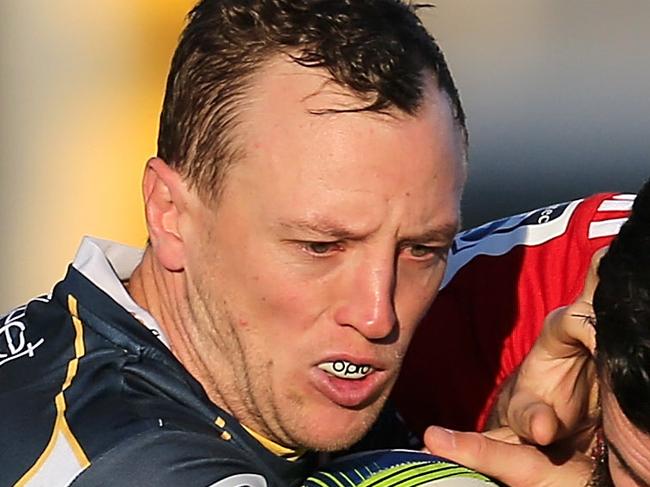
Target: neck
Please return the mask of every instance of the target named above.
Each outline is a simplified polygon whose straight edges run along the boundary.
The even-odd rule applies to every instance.
[[[202,386],[210,400],[261,435],[272,441],[277,441],[256,411],[247,393],[247,388],[238,377],[235,365],[243,360],[243,350],[233,334],[228,332],[227,318],[209,310],[205,298],[197,299],[197,291],[193,288],[186,271],[172,272],[163,267],[156,258],[152,248],[148,247],[139,266],[134,271],[126,288],[137,304],[147,310],[156,319],[167,338],[172,352],[185,368]]]
[[[159,324],[168,341],[172,352],[194,378],[201,384],[212,401],[224,408],[228,409],[220,392],[216,379],[202,358],[196,345],[198,334],[195,317],[188,303],[186,280],[186,275],[184,271],[172,272],[162,267],[155,257],[152,249],[149,245],[145,251],[142,261],[132,274],[127,285],[127,290],[137,304],[148,311]]]
[[[172,340],[175,330],[173,323],[179,322],[182,318],[175,303],[176,299],[169,299],[176,296],[176,278],[170,273],[161,269],[156,265],[151,247],[147,247],[140,263],[132,273],[126,286],[128,292],[137,304],[148,311],[156,320],[169,340],[173,351],[177,347],[173,346],[177,340]]]

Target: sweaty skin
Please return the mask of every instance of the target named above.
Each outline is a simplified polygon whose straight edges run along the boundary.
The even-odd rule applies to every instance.
[[[438,290],[446,264],[446,252],[458,226],[460,195],[465,176],[463,139],[453,119],[449,102],[430,78],[426,83],[423,106],[415,116],[361,112],[329,113],[327,109],[358,108],[360,101],[345,89],[326,82],[327,73],[319,69],[302,67],[281,56],[260,71],[253,81],[233,135],[240,157],[228,171],[219,201],[206,203],[161,159],[151,159],[145,175],[144,188],[151,245],[131,282],[132,296],[159,320],[177,357],[202,384],[210,398],[251,429],[284,446],[329,450],[344,448],[360,438],[376,418],[396,378],[405,350],[417,324]],[[361,376],[338,377],[330,365],[339,362],[361,366]]]

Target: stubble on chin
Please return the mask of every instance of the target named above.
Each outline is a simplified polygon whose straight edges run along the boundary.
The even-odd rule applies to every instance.
[[[356,418],[350,423],[349,417],[345,421],[350,425],[345,428],[336,436],[329,435],[331,431],[342,430],[339,426],[331,423],[340,418],[334,413],[329,413],[330,419],[326,420],[310,411],[309,401],[297,394],[293,394],[287,398],[292,405],[289,410],[292,414],[292,418],[302,418],[301,423],[293,422],[292,427],[287,427],[285,431],[289,434],[293,443],[312,451],[327,452],[339,452],[347,449],[359,442],[371,429],[377,420],[385,402],[383,395],[371,404],[355,410],[341,408],[341,421],[345,415],[354,414]],[[316,436],[319,431],[326,431],[324,436]],[[323,422],[329,420],[329,424]]]

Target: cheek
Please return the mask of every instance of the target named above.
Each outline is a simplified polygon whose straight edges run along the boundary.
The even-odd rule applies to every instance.
[[[445,264],[441,262],[440,266],[436,266],[428,273],[422,272],[415,269],[405,269],[400,271],[396,285],[395,294],[395,305],[396,311],[399,321],[404,333],[410,337],[430,306],[438,291],[444,272]]]
[[[272,246],[267,245],[263,242],[256,245],[244,239],[241,243],[229,242],[220,253],[223,257],[220,261],[222,268],[220,278],[225,283],[224,290],[229,296],[229,300],[240,317],[252,326],[262,320],[263,324],[301,309],[308,297],[302,291],[305,285],[288,271],[288,267]]]
[[[249,302],[245,305],[244,311],[250,315],[250,320],[261,321],[266,327],[268,323],[277,322],[287,329],[303,326],[314,320],[322,306],[319,301],[324,299],[316,283],[297,278],[286,272],[272,273],[255,273],[248,281],[243,283],[245,293],[243,295],[248,297]]]

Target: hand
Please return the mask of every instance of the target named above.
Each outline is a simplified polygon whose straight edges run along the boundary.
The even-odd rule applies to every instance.
[[[518,443],[518,438],[507,428],[481,433],[468,433],[456,432],[437,427],[429,427],[425,432],[424,441],[427,448],[432,454],[444,457],[485,474],[511,487],[583,487],[589,481],[594,464],[589,457],[570,448],[568,451],[560,447],[542,448],[531,445]]]
[[[517,371],[508,379],[497,401],[487,428],[508,427],[520,438],[537,445],[548,445],[560,439],[571,439],[576,450],[585,452],[589,448],[598,419],[597,382],[595,367],[592,357],[595,346],[595,330],[593,326],[592,296],[597,283],[597,264],[606,249],[594,253],[582,293],[572,305],[554,311],[546,318],[543,329],[535,344]]]

